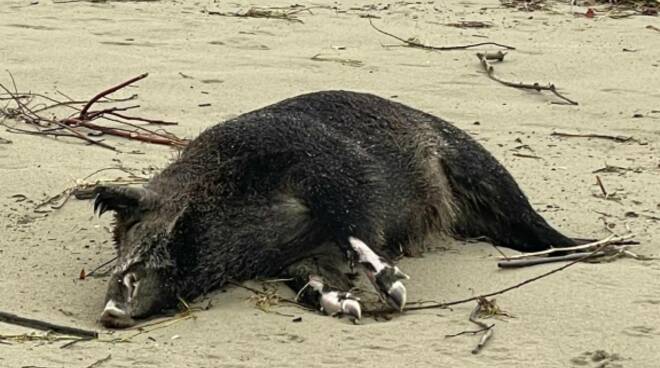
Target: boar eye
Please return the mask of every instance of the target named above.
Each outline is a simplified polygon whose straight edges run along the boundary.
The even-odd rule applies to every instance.
[[[132,272],[128,272],[130,273],[126,273],[121,281],[126,288],[127,301],[131,301],[136,294],[137,290],[139,286],[139,282],[136,274]]]

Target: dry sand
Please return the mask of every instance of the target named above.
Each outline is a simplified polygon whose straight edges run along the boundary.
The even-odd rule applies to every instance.
[[[340,12],[319,8],[297,14],[304,23],[270,19],[231,18],[202,14],[203,9],[228,11],[247,10],[250,5],[215,4],[211,1],[101,2],[54,3],[50,0],[3,0],[0,6],[0,65],[14,74],[20,89],[53,94],[56,89],[76,98],[87,98],[104,88],[146,71],[150,77],[117,96],[139,93],[140,115],[179,121],[172,131],[190,138],[216,122],[296,94],[329,88],[366,91],[395,99],[447,119],[471,133],[510,169],[535,206],[548,220],[570,235],[599,238],[608,235],[603,220],[622,233],[628,225],[642,245],[638,253],[660,257],[660,230],[657,219],[625,216],[627,211],[660,217],[659,148],[660,134],[660,33],[645,26],[659,23],[656,17],[575,18],[569,6],[556,5],[556,11],[517,12],[494,0],[378,5],[375,10]],[[0,345],[0,367],[85,367],[111,354],[99,367],[278,367],[282,366],[507,367],[659,367],[660,359],[660,261],[623,259],[608,263],[579,265],[497,298],[499,305],[517,318],[496,320],[495,336],[478,356],[470,353],[479,338],[467,335],[447,340],[444,335],[475,328],[466,320],[474,304],[460,305],[453,309],[408,313],[385,323],[368,320],[360,326],[290,307],[277,307],[275,311],[302,317],[302,321],[256,309],[249,292],[236,288],[210,295],[214,307],[189,320],[134,337],[129,343],[85,342],[60,350],[62,342],[14,342]],[[174,155],[169,148],[109,138],[124,154],[82,144],[8,133],[1,129],[0,137],[14,142],[0,145],[0,310],[84,328],[102,329],[97,320],[103,301],[107,278],[77,280],[81,269],[89,270],[114,256],[106,229],[108,218],[94,218],[89,202],[75,200],[47,215],[32,212],[35,204],[100,168],[120,165],[147,173],[163,168]],[[501,288],[554,268],[555,264],[515,270],[498,270],[495,250],[488,245],[441,241],[424,258],[403,260],[401,267],[413,277],[408,284],[409,300],[452,300]],[[422,42],[445,45],[492,41],[517,46],[495,70],[501,77],[516,81],[552,81],[580,106],[557,105],[553,96],[505,87],[487,79],[472,51],[432,52],[410,48],[381,46],[397,42],[374,31],[360,14],[378,15],[375,24],[405,38],[415,36]],[[607,163],[636,170],[600,174],[608,190],[623,198],[618,202],[594,197],[599,191],[592,172]],[[618,143],[609,140],[551,137],[552,130],[634,136],[639,141]],[[460,20],[492,21],[490,29],[460,29],[443,25]],[[514,156],[519,145],[529,145],[540,159]],[[0,334],[26,333],[30,330],[0,323]],[[315,56],[357,60],[357,64],[310,60]],[[334,4],[342,9],[365,5],[354,0]],[[104,339],[131,335],[134,331],[104,335]],[[0,81],[10,86],[6,74]]]

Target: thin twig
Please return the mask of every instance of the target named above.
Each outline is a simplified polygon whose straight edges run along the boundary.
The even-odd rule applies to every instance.
[[[106,357],[99,359],[96,361],[88,365],[86,368],[95,368],[99,366],[105,362],[110,360],[111,358],[111,354],[108,354]]]
[[[446,333],[445,338],[450,338],[457,337],[463,335],[469,334],[470,335],[475,335],[479,333],[483,332],[495,326],[492,324],[490,325],[486,325],[488,326],[475,330],[468,330],[453,334],[447,334]]]
[[[102,268],[110,264],[116,260],[117,260],[118,256],[115,256],[115,257],[105,262],[98,266],[94,269],[85,275],[85,277],[93,277],[96,272]]]
[[[120,114],[116,112],[111,112],[110,115],[113,115],[121,118],[127,120],[140,121],[145,122],[149,124],[160,125],[178,125],[178,123],[176,122],[167,121],[156,119],[150,119],[138,117],[123,115],[125,114]]]
[[[406,46],[411,47],[429,50],[442,51],[461,50],[488,45],[496,46],[511,50],[515,50],[515,47],[493,42],[485,42],[472,44],[452,46],[435,46],[423,44],[419,42],[408,39],[408,40],[385,31],[375,26],[371,18],[369,18],[369,22],[372,28],[378,32],[382,34],[386,35],[399,41],[404,43]]]
[[[497,82],[507,86],[515,88],[522,89],[534,90],[538,92],[543,91],[549,91],[559,98],[567,102],[571,105],[578,105],[578,103],[564,96],[558,92],[554,84],[550,83],[546,86],[542,86],[536,82],[532,84],[524,83],[516,83],[503,80],[499,78],[494,75],[494,67],[491,65],[486,56],[486,54],[481,53],[477,53],[476,55],[480,61],[481,65],[486,72],[489,78]]]
[[[70,99],[66,94],[65,96],[71,100],[67,101],[58,101],[47,96],[39,94],[33,93],[28,94],[23,94],[27,97],[38,97],[51,100],[53,104],[45,106],[41,108],[32,110],[36,113],[42,112],[48,110],[62,106],[71,108],[80,111],[80,109],[71,105],[85,105],[90,101],[84,100],[79,100],[79,101]],[[138,97],[137,93],[125,98],[111,99],[106,97],[102,100],[97,101],[96,103],[107,103],[124,102],[136,99]],[[62,94],[59,90],[58,93]]]
[[[93,338],[80,338],[76,339],[73,339],[73,340],[66,343],[61,346],[60,345],[60,349],[65,349],[69,348],[74,345],[80,342],[84,342],[93,340]]]
[[[571,133],[555,131],[551,133],[552,136],[569,137],[591,138],[595,138],[612,140],[617,142],[624,143],[631,141],[635,141],[635,139],[629,136],[615,135],[596,134],[590,133]]]

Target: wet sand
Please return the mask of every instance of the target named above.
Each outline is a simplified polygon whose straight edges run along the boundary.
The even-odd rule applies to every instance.
[[[77,99],[87,99],[99,91],[146,71],[151,76],[116,96],[139,93],[139,115],[177,121],[180,125],[167,128],[180,136],[193,137],[207,127],[231,117],[304,92],[329,89],[365,91],[396,100],[447,119],[472,134],[510,170],[538,211],[567,235],[597,239],[608,235],[604,221],[616,232],[633,231],[642,245],[636,253],[660,257],[660,226],[651,216],[660,216],[659,166],[660,122],[660,33],[645,26],[658,23],[655,17],[604,18],[588,19],[573,16],[571,7],[556,5],[554,11],[518,12],[493,1],[380,4],[369,10],[348,10],[366,5],[353,0],[336,4],[340,11],[320,7],[295,14],[303,22],[215,16],[202,13],[204,9],[227,12],[249,9],[250,5],[215,4],[211,1],[104,2],[55,3],[6,0],[0,6],[0,63],[14,75],[20,90],[53,94],[57,89]],[[476,328],[467,320],[474,303],[447,310],[414,311],[381,323],[367,318],[361,326],[284,305],[267,314],[256,308],[249,292],[238,287],[216,292],[197,305],[213,305],[190,319],[133,337],[128,343],[82,342],[64,350],[59,348],[64,342],[14,342],[0,345],[0,367],[85,367],[111,354],[99,367],[237,367],[332,366],[655,367],[660,359],[660,261],[624,259],[598,264],[580,264],[545,279],[497,297],[497,304],[516,318],[495,319],[495,336],[478,356],[470,353],[479,337],[469,335],[448,339],[444,335]],[[175,156],[173,149],[107,137],[120,153],[71,141],[12,134],[1,128],[0,137],[13,141],[0,147],[0,310],[68,325],[103,330],[98,322],[108,278],[78,279],[81,268],[88,271],[114,256],[107,228],[110,217],[95,218],[89,202],[74,200],[46,214],[34,213],[34,205],[99,169],[119,165],[147,175],[163,168]],[[421,258],[402,260],[401,267],[413,277],[408,283],[409,300],[449,301],[503,288],[558,266],[546,265],[506,271],[496,268],[497,252],[489,245],[444,240],[431,243],[433,250]],[[555,96],[506,87],[487,78],[474,53],[498,48],[440,52],[401,47],[382,47],[399,42],[373,30],[362,14],[377,16],[373,24],[404,38],[417,37],[419,42],[438,45],[496,42],[516,46],[494,70],[504,80],[555,84],[579,106],[559,105]],[[626,135],[636,139],[623,143],[602,139],[552,137],[554,131]],[[599,174],[609,192],[617,192],[620,201],[602,199],[593,172],[606,164],[633,169]],[[489,21],[492,28],[464,29],[444,25],[462,20]],[[31,330],[0,323],[0,335],[21,334]],[[104,340],[136,334],[136,330],[103,335]],[[11,85],[6,73],[0,82]]]

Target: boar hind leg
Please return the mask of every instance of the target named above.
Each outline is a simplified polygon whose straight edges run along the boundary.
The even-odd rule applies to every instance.
[[[298,301],[310,306],[331,316],[339,316],[346,315],[358,320],[361,318],[361,307],[358,298],[354,297],[349,291],[353,285],[348,275],[349,271],[345,262],[340,254],[321,254],[305,258],[289,266],[284,272],[283,276],[292,279],[287,283],[297,294]]]
[[[525,252],[544,250],[551,247],[572,246],[576,243],[552,227],[534,210],[526,197],[510,173],[486,150],[463,133],[452,128],[438,129],[444,139],[449,141],[449,146],[461,148],[451,150],[447,149],[443,152],[442,167],[452,190],[458,215],[452,232],[459,238],[487,237],[493,244]]]

